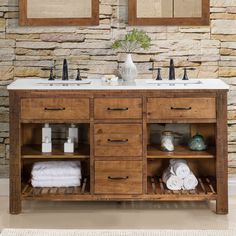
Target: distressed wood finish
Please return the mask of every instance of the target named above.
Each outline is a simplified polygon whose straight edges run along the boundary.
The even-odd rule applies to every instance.
[[[85,120],[89,120],[89,98],[83,98],[76,99],[68,98],[65,99],[61,98],[40,98],[30,99],[26,98],[21,100],[21,119],[24,120],[65,120],[70,119],[74,120],[78,119]]]
[[[191,119],[216,119],[216,103],[215,98],[182,98],[177,98],[173,99],[167,98],[148,98],[147,109],[148,119],[157,119],[161,120],[170,119],[174,120]]]
[[[13,214],[17,214],[21,212],[21,158],[20,153],[21,155],[20,148],[21,141],[20,128],[20,100],[16,92],[11,92],[9,96],[10,108],[10,163],[10,213]]]
[[[154,18],[142,17],[142,18],[137,16],[137,0],[129,0],[128,11],[128,21],[129,25],[174,25],[178,26],[185,25],[209,25],[210,21],[209,22],[210,16],[210,1],[208,0],[202,0],[202,16],[200,17],[179,17],[173,18],[175,17],[169,18],[171,17]]]
[[[142,119],[142,99],[140,98],[95,98],[94,102],[95,106],[95,119]]]
[[[218,214],[227,214],[228,212],[228,157],[228,153],[227,130],[227,94],[225,93],[220,92],[218,93],[217,102],[217,124],[216,133],[217,131],[216,138],[216,157],[217,185],[217,193],[218,193],[216,206],[216,210]]]
[[[95,193],[98,194],[142,194],[142,161],[95,161]]]
[[[169,91],[143,90],[126,91],[118,90],[105,92],[98,90],[88,91],[84,90],[77,91],[10,91],[10,136],[11,141],[10,162],[10,213],[15,214],[21,213],[21,200],[78,201],[191,201],[217,200],[217,213],[224,214],[228,213],[227,177],[227,91],[203,90],[196,91],[184,90]],[[78,188],[33,188],[30,184],[30,171],[34,161],[53,160],[72,160],[80,159],[83,167],[83,175],[82,186]],[[201,152],[193,152],[184,147],[176,147],[176,151],[172,153],[161,152],[158,146],[149,146],[149,126],[153,123],[187,123],[191,126],[190,131],[191,136],[200,131],[205,137],[210,145],[209,150]],[[41,129],[44,122],[63,124],[63,123],[84,123],[89,137],[89,142],[82,144],[74,154],[64,154],[62,149],[54,147],[54,151],[50,154],[45,154],[40,151],[41,141]],[[195,191],[168,191],[160,179],[163,170],[168,166],[169,158],[181,158],[186,158],[192,170],[199,180],[199,185]],[[63,105],[70,110],[69,115],[62,111],[51,111],[55,115],[45,116],[44,105],[52,107]],[[191,110],[172,113],[171,106],[182,106],[191,104]],[[104,109],[108,107],[122,108],[125,104],[128,110],[116,111],[110,115]]]
[[[142,156],[142,126],[138,124],[95,124],[95,131],[94,136],[95,141],[94,145],[95,149],[95,157],[127,157],[129,156],[134,157],[138,157]]]

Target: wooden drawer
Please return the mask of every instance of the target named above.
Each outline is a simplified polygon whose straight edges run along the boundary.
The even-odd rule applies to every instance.
[[[162,119],[160,120],[169,119],[179,119],[177,120],[186,119],[216,119],[216,103],[215,98],[148,98],[147,109],[147,113],[148,119]]]
[[[95,124],[95,156],[106,157],[133,157],[137,158],[142,156],[142,125],[136,124]]]
[[[35,98],[31,99],[21,99],[21,119],[29,119],[38,120],[42,119],[47,120],[59,120],[66,119],[71,120],[82,119],[89,119],[89,99],[85,98]]]
[[[142,194],[142,161],[95,161],[95,193],[100,194]]]
[[[140,98],[95,98],[94,103],[95,120],[96,119],[142,119],[142,99]]]

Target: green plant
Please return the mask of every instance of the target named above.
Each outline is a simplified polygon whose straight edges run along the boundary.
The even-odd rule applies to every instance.
[[[113,49],[120,49],[120,48],[126,52],[131,53],[129,52],[133,52],[136,50],[140,48],[142,48],[146,50],[151,47],[151,39],[145,32],[141,30],[133,29],[130,33],[126,34],[124,39],[115,41],[112,46]]]

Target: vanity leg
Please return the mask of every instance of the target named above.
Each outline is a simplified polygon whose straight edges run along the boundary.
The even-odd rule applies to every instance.
[[[10,213],[13,214],[19,214],[21,211],[21,159],[20,152],[21,154],[20,147],[20,114],[20,100],[15,92],[11,92],[9,97],[10,103],[10,203],[9,201],[10,207]]]
[[[216,185],[217,190],[216,213],[219,214],[227,214],[228,212],[228,152],[227,129],[227,97],[226,93],[220,92],[218,92],[217,101],[217,117],[216,140],[216,177],[217,187]]]

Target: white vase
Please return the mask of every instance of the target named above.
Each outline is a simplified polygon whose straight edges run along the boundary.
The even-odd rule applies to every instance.
[[[121,67],[121,69],[120,73],[122,77],[123,80],[126,81],[135,81],[133,80],[137,79],[138,71],[137,73],[137,68],[135,64],[133,62],[131,54],[127,54],[127,57],[124,64]]]

